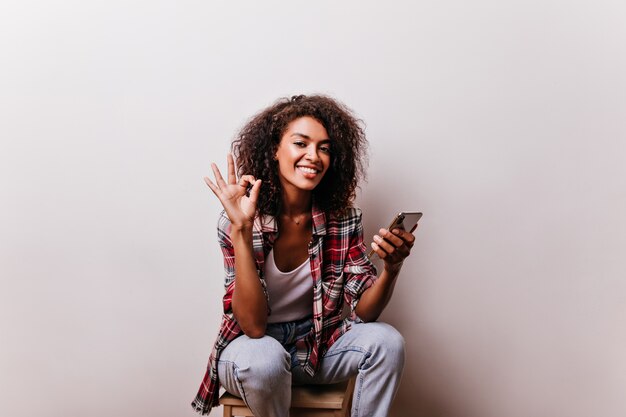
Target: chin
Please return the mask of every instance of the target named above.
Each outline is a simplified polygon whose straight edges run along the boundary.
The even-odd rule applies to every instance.
[[[308,191],[312,191],[317,188],[317,186],[320,184],[304,184],[302,185],[298,185],[298,188],[302,190]]]

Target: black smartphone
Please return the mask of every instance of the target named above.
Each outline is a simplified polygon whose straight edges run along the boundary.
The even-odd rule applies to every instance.
[[[399,212],[387,228],[387,230],[391,231],[394,229],[399,229],[409,231],[411,234],[415,229],[419,221],[423,214],[422,212]],[[374,254],[374,250],[371,250],[367,257],[370,258]]]

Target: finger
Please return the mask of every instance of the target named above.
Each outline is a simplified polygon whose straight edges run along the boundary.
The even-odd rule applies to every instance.
[[[413,247],[415,241],[415,237],[411,232],[405,241],[409,247]]]
[[[251,190],[250,189],[249,198],[251,203],[256,207],[257,202],[260,191],[262,181],[260,179],[255,181]]]
[[[399,236],[398,236],[387,229],[379,229],[379,234],[382,238],[391,243],[396,247],[397,247],[401,246],[404,242],[404,240]]]
[[[371,245],[372,250],[377,254],[379,258],[383,260],[388,256],[387,252],[386,252],[379,247],[375,242],[372,242]]]
[[[405,243],[411,247],[413,246],[415,240],[415,236],[410,232],[400,229],[393,229],[392,232],[395,235],[401,238]]]
[[[228,169],[228,183],[230,184],[234,184],[237,182],[236,177],[234,161],[233,157],[231,153],[228,153],[227,157]]]
[[[246,187],[249,185],[254,185],[254,184],[256,180],[253,175],[244,175],[240,177],[239,181],[239,185],[243,186],[241,187]]]
[[[221,191],[208,177],[204,177],[204,180],[205,182],[215,195],[219,198],[220,198]]]
[[[212,169],[216,180],[217,186],[221,189],[226,187],[227,185],[222,176],[216,164],[212,162],[211,167]]]
[[[376,244],[383,250],[389,254],[392,254],[396,249],[396,248],[392,243],[387,241],[380,236],[378,235],[374,235],[373,239]]]

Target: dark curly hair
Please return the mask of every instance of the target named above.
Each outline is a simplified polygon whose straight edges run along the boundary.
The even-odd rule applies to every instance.
[[[323,210],[334,215],[341,215],[352,203],[355,197],[359,181],[365,178],[365,170],[367,163],[367,142],[361,120],[356,118],[350,109],[343,104],[327,96],[321,95],[300,95],[277,100],[274,104],[252,117],[241,130],[231,145],[235,157],[238,175],[250,174],[263,181],[257,206],[260,213],[276,216],[281,212],[282,190],[278,174],[278,162],[274,158],[283,135],[289,123],[298,118],[306,116],[314,118],[324,126],[332,142],[331,164],[320,183],[313,191],[313,196],[317,205]]]

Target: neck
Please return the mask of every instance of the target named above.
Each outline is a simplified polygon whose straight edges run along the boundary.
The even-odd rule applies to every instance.
[[[302,191],[298,190],[301,192],[293,193],[282,192],[282,212],[289,216],[295,216],[300,215],[307,212],[310,212],[312,203],[312,196],[311,192],[307,191]]]

